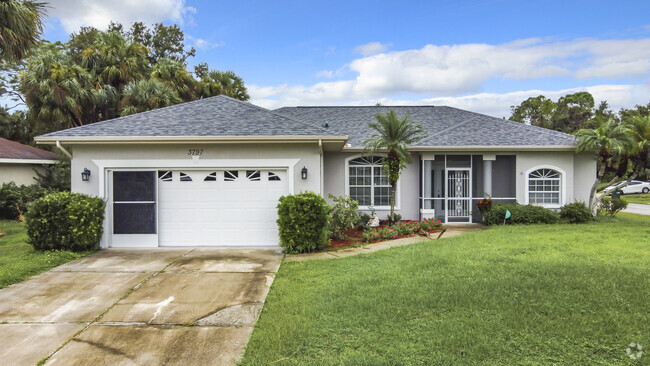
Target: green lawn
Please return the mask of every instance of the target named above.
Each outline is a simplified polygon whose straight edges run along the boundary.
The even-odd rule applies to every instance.
[[[62,264],[81,257],[89,253],[75,253],[67,251],[41,252],[34,250],[31,245],[26,243],[27,237],[24,224],[16,221],[0,220],[0,232],[5,232],[6,236],[0,238],[0,289],[12,284],[18,282]]]
[[[630,342],[637,342],[650,349],[650,217],[620,214],[615,221],[580,225],[497,227],[456,237],[340,259],[282,263],[242,362],[246,365],[415,365],[516,364],[605,365],[618,364],[647,365],[650,353],[635,361],[628,359],[625,349]]]
[[[628,195],[625,195],[621,196],[623,199],[629,203],[646,204],[650,204],[650,194],[632,194]]]

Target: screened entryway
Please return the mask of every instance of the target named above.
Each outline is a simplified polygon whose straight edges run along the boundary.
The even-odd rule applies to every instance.
[[[465,223],[480,222],[482,218],[475,204],[488,195],[496,202],[516,202],[515,173],[515,155],[496,155],[492,154],[472,155],[422,153],[420,165],[420,218],[430,218],[434,217],[446,223]]]

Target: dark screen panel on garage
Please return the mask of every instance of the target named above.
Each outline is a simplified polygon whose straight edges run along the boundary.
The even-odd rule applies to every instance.
[[[113,172],[113,234],[156,234],[156,180],[154,171],[120,171],[118,172]]]

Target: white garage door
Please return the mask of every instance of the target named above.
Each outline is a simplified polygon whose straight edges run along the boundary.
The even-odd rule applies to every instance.
[[[236,170],[214,170],[198,171],[186,170],[158,171],[159,203],[159,216],[158,225],[160,246],[261,246],[278,245],[277,206],[279,197],[288,193],[287,175],[285,170]]]

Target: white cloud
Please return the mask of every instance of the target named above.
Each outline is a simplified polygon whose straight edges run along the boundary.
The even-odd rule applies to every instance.
[[[167,20],[181,24],[187,20],[191,20],[191,14],[195,13],[197,9],[185,5],[185,0],[57,0],[49,0],[48,4],[50,8],[48,12],[49,16],[60,21],[66,32],[75,32],[82,26],[92,26],[104,30],[112,20],[129,26],[132,22],[139,21],[147,23],[153,23]]]
[[[440,96],[481,91],[482,84],[493,78],[501,78],[515,80],[527,80],[551,77],[571,77],[579,79],[637,77],[650,73],[650,38],[634,40],[596,40],[590,39],[548,43],[539,39],[523,40],[498,45],[480,44],[467,44],[446,46],[428,45],[420,49],[386,53],[354,60],[350,65],[350,69],[358,74],[354,91],[359,95],[369,97],[401,93],[424,93]]]
[[[334,75],[334,71],[330,70],[322,70],[317,73],[316,76],[322,78],[332,78]]]
[[[364,56],[369,56],[385,52],[391,45],[390,43],[384,44],[377,42],[371,42],[355,47],[353,51],[360,54]]]
[[[650,38],[614,40],[580,39],[565,41],[531,38],[495,45],[486,44],[436,45],[427,45],[420,49],[385,53],[359,58],[334,72],[326,70],[319,72],[317,76],[329,78],[355,74],[345,80],[320,82],[313,85],[250,86],[251,97],[260,104],[273,107],[285,105],[332,104],[371,104],[400,95],[410,95],[419,102],[462,106],[494,115],[509,115],[509,105],[519,104],[524,96],[534,96],[544,92],[535,90],[496,94],[483,92],[485,83],[490,80],[502,80],[525,81],[559,77],[573,80],[574,85],[585,85],[584,80],[609,79],[630,78],[641,80],[650,76]],[[551,97],[576,90],[587,90],[594,93],[595,99],[606,99],[614,106],[632,106],[636,103],[647,103],[648,94],[642,95],[639,90],[648,92],[649,88],[644,84],[632,85],[604,85],[580,88],[547,91]],[[397,101],[408,103],[412,101]]]
[[[206,40],[201,38],[198,38],[191,36],[186,37],[192,42],[195,48],[205,50],[223,46],[225,43],[221,41],[217,42],[214,42]]]
[[[313,93],[306,97],[301,97],[304,90],[300,87],[292,87],[284,85],[277,89],[272,87],[260,88],[253,86],[249,88],[253,103],[268,108],[273,109],[285,106],[308,105],[373,105],[378,102],[387,105],[445,105],[499,117],[510,117],[510,106],[517,105],[527,98],[542,95],[554,100],[564,95],[581,91],[589,91],[597,102],[607,100],[611,108],[615,111],[623,107],[631,108],[638,104],[647,104],[650,100],[650,84],[635,84],[633,85],[602,85],[555,90],[530,90],[505,93],[480,93],[463,96],[435,97],[412,100],[385,98],[336,99],[327,97],[327,91],[334,91],[323,86],[320,87],[321,94]],[[338,86],[348,87],[344,83]]]

